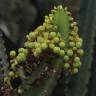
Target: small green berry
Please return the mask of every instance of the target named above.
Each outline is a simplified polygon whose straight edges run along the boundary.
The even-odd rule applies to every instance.
[[[64,69],[68,69],[70,66],[70,64],[68,63],[64,63]]]
[[[41,48],[45,50],[46,48],[47,50],[48,46],[46,43],[42,43],[41,46]]]
[[[34,44],[31,42],[25,42],[24,46],[27,48],[34,48]]]
[[[19,62],[19,63],[23,61],[25,61],[26,57],[24,53],[19,53],[17,57],[16,58],[17,62]]]
[[[48,38],[49,34],[49,32],[44,32],[43,34],[45,38]]]
[[[82,44],[81,42],[77,42],[76,45],[77,48],[81,48]]]
[[[65,55],[64,57],[64,61],[68,61],[69,60],[69,56]]]
[[[74,60],[76,62],[80,62],[80,58],[79,57],[75,57]]]
[[[35,48],[36,48],[40,47],[40,43],[36,42],[34,42],[34,44]]]
[[[59,45],[62,49],[63,48],[65,47],[65,43],[64,42],[60,42]]]
[[[56,32],[50,32],[49,37],[52,38],[56,36]]]
[[[44,42],[44,38],[40,36],[37,37],[37,42],[41,42],[40,43]]]
[[[59,38],[58,37],[54,37],[53,40],[54,43],[58,43],[59,42]]]
[[[40,54],[42,52],[41,48],[36,48],[35,52],[38,54]]]
[[[74,47],[75,45],[75,43],[73,42],[69,42],[69,46],[71,47]]]
[[[72,73],[74,74],[78,73],[78,68],[74,68]]]
[[[60,48],[58,47],[54,47],[53,52],[56,53],[60,53]]]
[[[26,50],[23,48],[19,48],[18,52],[21,53],[26,53]]]
[[[30,38],[35,38],[36,36],[36,32],[30,32],[29,35]]]
[[[72,21],[75,19],[71,17],[70,16],[69,20]]]
[[[82,38],[81,38],[79,38],[79,42],[81,42],[82,44],[83,40]]]
[[[13,63],[11,66],[12,69],[14,70],[15,69],[17,64]]]
[[[70,56],[74,55],[73,54],[73,51],[70,49],[67,50],[67,55]]]
[[[34,51],[34,56],[37,57],[39,56],[39,54],[35,52]]]
[[[4,82],[8,82],[9,77],[8,79],[8,77],[4,77]]]
[[[77,62],[73,64],[73,66],[79,68],[81,66],[81,62]]]
[[[65,55],[65,51],[64,50],[60,50],[60,56],[64,56]]]
[[[22,94],[22,89],[19,89],[17,90],[19,94]]]
[[[78,49],[77,52],[80,56],[83,56],[84,52],[82,49]]]
[[[10,57],[15,57],[16,55],[16,51],[12,50],[10,53]]]
[[[77,47],[75,47],[71,48],[75,51],[77,50]]]
[[[10,77],[14,77],[14,75],[15,75],[13,71],[10,71],[9,74]]]
[[[50,49],[52,49],[56,46],[52,43],[50,43],[49,46]]]
[[[61,6],[60,4],[57,8],[60,10],[64,9],[63,8],[62,4]]]

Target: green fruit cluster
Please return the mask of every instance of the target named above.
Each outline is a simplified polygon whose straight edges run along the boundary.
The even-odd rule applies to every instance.
[[[17,65],[26,61],[27,60],[27,56],[31,55],[35,57],[35,58],[39,58],[42,54],[44,51],[45,50],[50,49],[54,54],[52,55],[57,55],[61,57],[59,58],[63,58],[64,62],[64,70],[66,70],[70,72],[71,73],[76,73],[78,69],[81,65],[80,57],[84,54],[84,53],[81,47],[82,47],[83,40],[78,36],[78,29],[77,24],[71,16],[70,12],[67,11],[67,8],[64,9],[61,5],[57,7],[53,7],[55,8],[50,12],[52,13],[48,15],[50,16],[45,16],[45,22],[35,30],[33,31],[35,32],[31,32],[26,36],[27,40],[24,44],[24,48],[19,48],[18,50],[18,54],[16,57],[16,52],[14,50],[10,52],[10,57],[13,58],[13,61],[11,65],[12,68],[15,69]],[[64,10],[66,14],[67,14],[69,18],[70,28],[70,32],[68,40],[69,40],[67,45],[62,37],[60,32],[56,32],[57,26],[56,27],[53,23],[54,15],[58,10],[61,11],[59,10]]]
[[[24,48],[19,48],[17,54],[13,49],[10,53],[10,70],[12,71],[9,71],[9,78],[14,78],[15,76],[19,76],[23,77],[18,71],[19,68],[23,68],[23,71],[27,69],[26,68],[25,66],[30,67],[32,69],[29,65],[30,64],[34,61],[30,62],[29,57],[32,59],[34,59],[34,58],[38,60],[43,54],[46,50],[51,50],[53,56],[56,57],[58,56],[60,58],[65,62],[63,62],[64,66],[63,66],[65,71],[67,71],[71,74],[75,74],[79,71],[78,70],[82,64],[80,58],[84,53],[82,46],[83,40],[79,37],[78,33],[78,29],[77,24],[71,16],[70,12],[67,11],[67,8],[63,8],[60,4],[60,6],[54,8],[49,15],[50,16],[45,16],[45,20],[43,24],[37,28],[32,32],[29,33],[26,37],[27,40],[26,41],[24,44]],[[54,15],[57,11],[61,11],[59,10],[64,10],[65,14],[67,14],[70,26],[69,30],[70,32],[70,33],[67,39],[68,42],[66,44],[66,41],[62,38],[62,34],[58,31],[57,32],[58,26],[54,25],[53,21],[54,19]],[[22,93],[22,91],[20,90],[17,91],[20,93]],[[46,58],[47,60],[47,57]]]

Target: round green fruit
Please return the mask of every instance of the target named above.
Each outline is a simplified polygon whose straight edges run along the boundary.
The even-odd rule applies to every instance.
[[[40,43],[44,42],[44,38],[40,36],[37,37],[37,42],[41,42]]]
[[[60,53],[60,48],[58,47],[54,47],[53,52],[56,53]]]
[[[15,75],[13,71],[10,71],[9,74],[10,77],[14,77],[14,75]]]
[[[74,61],[78,63],[79,61],[80,63],[80,57],[76,57],[75,56]]]
[[[77,48],[81,48],[82,44],[81,42],[77,42],[76,45]]]
[[[73,54],[73,51],[70,49],[67,50],[67,55],[70,56],[74,55]]]
[[[75,43],[73,42],[69,42],[69,46],[71,47],[74,47],[75,45]]]
[[[55,45],[52,43],[50,43],[49,46],[50,49],[54,49]]]
[[[49,37],[52,38],[56,36],[56,32],[50,32]]]
[[[60,56],[64,56],[65,55],[65,51],[64,50],[60,50]]]
[[[70,64],[68,63],[64,63],[64,69],[68,69],[70,66]]]
[[[25,61],[26,57],[24,53],[19,53],[17,57],[16,58],[17,62],[19,62],[19,63],[23,61]]]
[[[58,37],[54,37],[53,40],[54,43],[58,43],[59,42],[59,38]]]
[[[41,46],[42,49],[44,50],[48,48],[48,45],[46,43],[42,43]]]
[[[41,48],[36,48],[35,52],[38,54],[40,54],[42,52]]]
[[[10,53],[10,57],[15,57],[16,55],[16,51],[12,50]]]
[[[35,38],[36,36],[36,32],[30,32],[29,34],[29,38]]]
[[[63,48],[65,47],[65,43],[64,42],[60,42],[59,45],[62,49]]]
[[[68,61],[69,60],[69,56],[65,55],[64,57],[64,61]]]
[[[78,68],[74,68],[73,70],[73,74],[79,73],[78,72]]]
[[[80,56],[83,56],[84,52],[83,49],[78,49],[77,52]]]

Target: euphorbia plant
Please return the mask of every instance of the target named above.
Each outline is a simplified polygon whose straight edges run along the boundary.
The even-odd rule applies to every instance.
[[[79,72],[78,71],[78,70],[82,64],[80,58],[83,54],[84,53],[81,47],[82,47],[83,39],[79,37],[78,33],[78,29],[77,24],[71,16],[71,13],[67,10],[66,6],[64,9],[61,4],[60,6],[54,7],[54,8],[48,16],[45,16],[45,20],[43,24],[37,28],[33,32],[29,32],[28,36],[27,34],[26,37],[26,42],[24,43],[24,47],[20,48],[19,48],[17,54],[13,49],[10,53],[10,60],[8,70],[8,75],[4,77],[4,83],[1,89],[3,90],[3,94],[6,96],[49,96],[51,93],[53,89],[56,84],[56,79],[60,77],[59,76],[62,70],[66,75],[67,76],[73,75]],[[7,94],[7,90],[8,91],[10,95],[5,95]]]

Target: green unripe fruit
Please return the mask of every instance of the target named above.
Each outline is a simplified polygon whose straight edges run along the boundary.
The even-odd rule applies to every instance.
[[[56,46],[52,43],[50,43],[49,46],[50,49],[52,49]]]
[[[16,58],[17,62],[19,62],[19,63],[23,61],[25,61],[26,57],[24,53],[19,53],[17,57]]]
[[[41,48],[36,48],[35,52],[38,54],[40,54],[42,52]]]
[[[10,53],[10,57],[16,57],[16,51],[12,50]]]
[[[34,56],[37,57],[39,56],[39,54],[35,52],[34,51]]]
[[[65,47],[65,43],[64,42],[60,42],[59,45],[62,49],[63,48]]]
[[[19,89],[17,90],[18,94],[22,94],[22,89]]]
[[[76,62],[80,62],[80,58],[79,57],[75,57],[74,60]]]
[[[49,34],[50,33],[47,32],[43,33],[44,37],[48,38]]]
[[[48,48],[48,45],[46,43],[42,43],[41,46],[42,49],[44,50]]]
[[[77,42],[76,45],[77,48],[81,48],[82,44],[81,42]]]
[[[54,47],[53,52],[56,53],[60,53],[60,48],[58,47]]]
[[[67,54],[68,56],[72,56],[73,54],[73,52],[70,48],[68,51],[67,49]]]
[[[77,47],[75,47],[71,48],[75,51],[77,50]]]
[[[44,42],[44,38],[40,36],[37,37],[37,42],[41,42],[40,43]]]
[[[29,38],[35,38],[37,34],[35,33],[37,32],[30,32],[29,34]]]
[[[48,16],[45,16],[45,19],[48,19]]]
[[[17,64],[13,63],[11,66],[12,69],[14,70],[15,69]]]
[[[79,42],[81,42],[82,44],[83,40],[84,39],[79,38]]]
[[[73,36],[69,36],[69,40],[74,40],[74,37]]]
[[[28,47],[28,43],[30,42],[25,42],[24,45],[24,47]]]
[[[57,8],[60,10],[64,9],[63,8],[62,4],[61,6],[60,4]]]
[[[78,63],[74,63],[73,66],[79,68],[81,66],[81,62],[76,62]]]
[[[77,35],[76,32],[72,31],[70,34],[73,36],[76,36]]]
[[[83,56],[84,52],[82,49],[78,49],[77,52],[80,56]]]
[[[78,68],[74,68],[72,73],[74,74],[78,73]]]
[[[27,54],[27,50],[23,48],[19,48],[18,52],[21,53]]]
[[[70,64],[68,63],[64,63],[64,69],[68,69],[70,66]]]
[[[59,38],[58,37],[54,37],[53,40],[54,43],[58,43],[59,42]]]
[[[14,77],[14,75],[15,75],[13,71],[10,71],[9,74],[10,77]]]
[[[69,60],[69,56],[65,55],[64,57],[64,61],[68,61]]]
[[[8,77],[4,77],[4,82],[8,82],[9,78]]]
[[[75,45],[75,43],[73,42],[69,42],[69,46],[71,47],[74,47]]]
[[[65,55],[65,51],[64,50],[60,50],[60,56],[64,56]]]
[[[34,42],[34,44],[35,48],[36,48],[40,47],[40,43],[36,42]]]
[[[49,37],[52,38],[56,36],[56,32],[50,32]]]
[[[25,42],[24,46],[27,48],[34,48],[34,43],[30,42]]]
[[[70,16],[69,20],[72,21],[75,19],[71,17]]]
[[[17,62],[19,62],[19,64],[22,60],[23,59],[19,56],[16,57]]]

